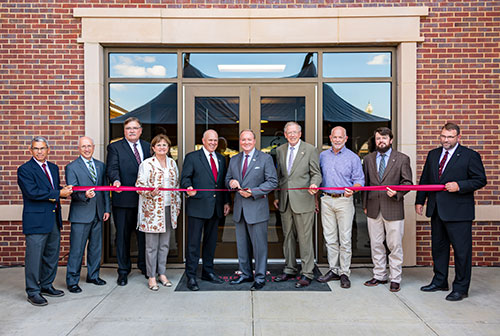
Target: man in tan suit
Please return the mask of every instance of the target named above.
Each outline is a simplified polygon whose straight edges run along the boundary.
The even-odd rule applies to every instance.
[[[274,202],[275,207],[280,211],[284,236],[283,248],[286,264],[283,274],[278,276],[274,281],[279,282],[295,278],[297,273],[296,254],[296,243],[298,239],[301,259],[301,277],[295,286],[298,288],[307,287],[314,278],[313,271],[314,267],[313,232],[316,187],[321,184],[322,179],[319,164],[319,153],[315,147],[300,140],[301,136],[301,126],[294,122],[289,122],[285,125],[284,134],[288,142],[277,148],[277,167],[279,186],[280,190],[275,193],[276,198]],[[307,190],[285,190],[288,188],[310,188]]]
[[[386,268],[386,250],[383,243],[385,239],[390,252],[389,259],[390,277],[390,292],[400,291],[403,257],[402,241],[404,230],[404,195],[408,192],[397,192],[387,187],[387,192],[371,191],[363,192],[363,207],[366,215],[370,240],[372,260],[374,265],[373,272],[373,278],[365,282],[365,286],[374,286],[387,283],[388,278]],[[412,173],[408,156],[391,148],[393,140],[392,131],[386,127],[380,127],[374,133],[376,151],[371,153],[364,158],[363,166],[366,186],[395,185],[412,185]]]

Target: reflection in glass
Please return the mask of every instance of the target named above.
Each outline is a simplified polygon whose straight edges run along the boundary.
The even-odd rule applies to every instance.
[[[276,78],[299,77],[317,77],[317,53],[183,53],[184,63],[183,76],[187,78]]]
[[[391,77],[391,52],[369,52],[367,53],[323,53],[323,77]]]
[[[173,78],[177,77],[177,54],[173,53],[169,54],[161,53],[109,53],[109,76],[113,78]]]

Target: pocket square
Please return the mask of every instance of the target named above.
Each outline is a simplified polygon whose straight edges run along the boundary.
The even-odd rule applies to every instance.
[[[256,167],[253,169],[260,169],[260,167]]]

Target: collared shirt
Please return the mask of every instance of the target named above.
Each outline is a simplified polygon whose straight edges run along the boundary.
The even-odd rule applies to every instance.
[[[323,179],[321,186],[324,187],[350,187],[357,184],[364,186],[364,175],[360,158],[353,152],[344,146],[336,155],[332,148],[322,152],[320,155],[320,163]],[[328,190],[327,192],[340,194],[344,192],[343,190]]]
[[[248,156],[249,155],[247,164],[247,168],[249,166],[253,156],[255,152],[255,147],[249,152]],[[243,156],[243,157],[241,165],[241,169],[243,169],[244,164],[245,160],[245,155],[246,155],[244,151],[243,153],[242,152]]]
[[[40,168],[45,175],[45,171],[42,166],[44,164],[46,164],[46,168],[51,181],[52,186],[54,186],[54,181],[49,168],[48,161],[42,162],[38,161],[37,159],[33,157],[33,158],[35,161],[40,167]]]
[[[211,167],[210,156],[210,154],[212,154],[212,156],[214,160],[216,167],[217,171],[219,171],[218,160],[215,151],[211,153],[210,152],[204,147],[202,147],[204,153],[209,165],[209,167]]]
[[[136,145],[140,158],[141,158],[141,162],[144,161],[144,156],[141,144],[139,139],[136,143],[137,143],[137,147]],[[126,139],[125,139],[131,148],[131,149],[134,154],[134,143],[131,142]]]
[[[382,158],[382,154],[384,154],[385,167],[387,167],[387,165],[390,155],[392,151],[392,148],[390,148],[384,153],[377,152],[376,157],[376,163],[377,171],[380,166],[380,162]]]
[[[89,161],[92,166],[93,166],[94,170],[96,173],[97,175],[97,171],[93,158],[92,158],[89,160],[86,159],[82,156],[79,157],[83,160],[83,163],[84,161],[86,167],[87,167],[88,170],[89,168],[88,163]]]
[[[295,148],[294,149],[293,154],[292,166],[294,161],[294,160],[297,155],[297,152],[300,146],[301,141],[300,138],[298,142],[295,146],[290,146],[292,145],[288,144],[287,158],[286,163],[287,170],[291,169],[288,167],[290,162],[290,154],[292,154],[290,150],[291,147]]]
[[[457,144],[452,148],[448,150],[447,149],[448,153],[447,159],[443,167],[442,171],[444,172],[448,163],[450,160],[452,156],[456,150],[459,144],[457,141]],[[442,152],[441,154],[438,162],[441,162],[445,154],[446,150],[443,148],[442,147]]]

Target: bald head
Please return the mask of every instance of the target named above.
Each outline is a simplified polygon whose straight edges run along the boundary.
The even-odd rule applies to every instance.
[[[92,158],[94,151],[95,147],[93,139],[89,137],[85,136],[79,139],[78,144],[78,148],[81,156],[88,160]]]
[[[204,147],[207,151],[211,153],[215,151],[217,147],[218,143],[218,135],[216,131],[211,129],[207,129],[203,134],[202,142]]]
[[[330,138],[332,144],[332,148],[335,153],[339,152],[344,146],[347,140],[346,129],[340,126],[337,126],[332,129],[331,133]]]

